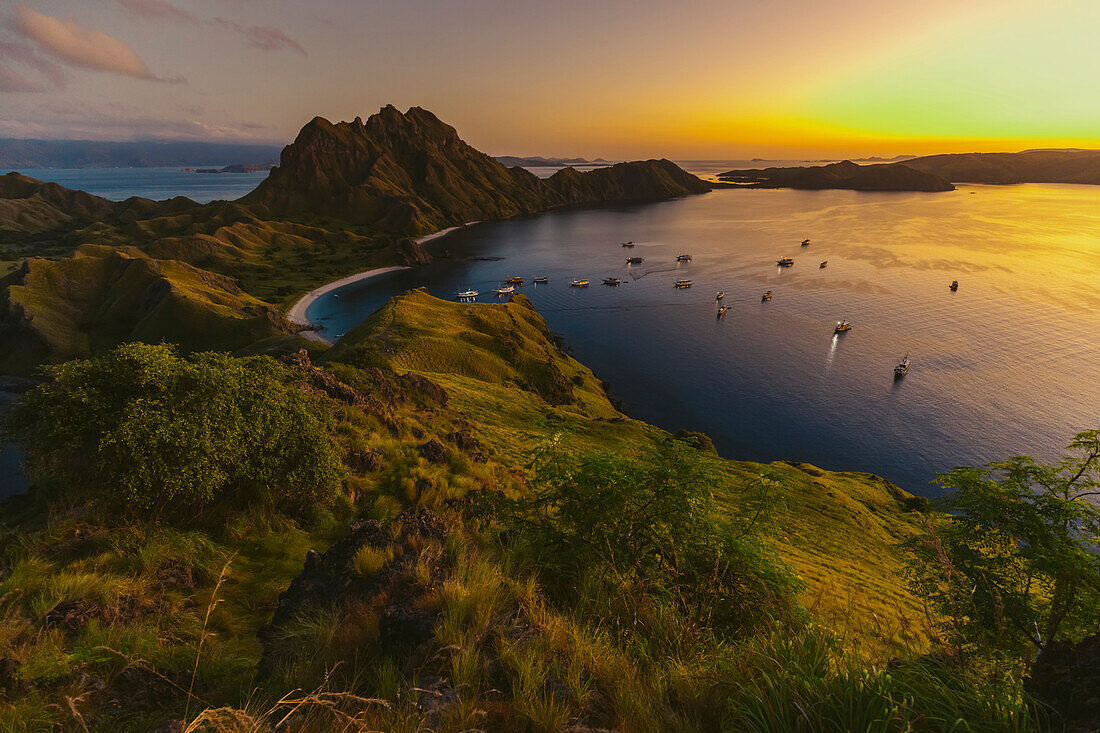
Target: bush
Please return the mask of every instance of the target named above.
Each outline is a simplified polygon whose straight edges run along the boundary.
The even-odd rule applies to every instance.
[[[50,481],[65,491],[156,515],[197,510],[217,501],[257,500],[299,508],[309,502],[329,500],[339,487],[344,470],[328,430],[332,419],[325,402],[301,391],[289,370],[267,357],[235,358],[225,354],[205,353],[183,359],[168,345],[127,344],[92,360],[73,361],[50,369],[53,380],[24,395],[6,417],[5,433],[26,448],[28,473],[37,481]]]
[[[797,582],[782,563],[769,555],[751,526],[738,528],[719,517],[710,490],[716,478],[709,463],[700,460],[697,451],[671,439],[645,455],[636,456],[602,453],[570,455],[549,451],[536,458],[532,492],[518,500],[499,500],[498,513],[509,536],[532,555],[550,581],[548,590],[567,601],[579,600],[575,596],[626,598],[623,608],[630,614],[654,600],[664,599],[722,635],[737,635],[771,619],[791,616]]]

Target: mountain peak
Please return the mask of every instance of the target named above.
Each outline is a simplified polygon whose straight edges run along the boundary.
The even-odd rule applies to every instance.
[[[424,108],[414,106],[404,113],[389,104],[363,121],[332,123],[321,117],[314,118],[282,152],[280,166],[243,202],[264,207],[269,214],[288,217],[324,217],[397,234],[416,234],[474,220],[504,218],[563,205],[634,200],[652,200],[707,191],[710,187],[667,160],[618,165],[606,169],[543,181],[523,169],[510,169],[464,142],[455,129]]]

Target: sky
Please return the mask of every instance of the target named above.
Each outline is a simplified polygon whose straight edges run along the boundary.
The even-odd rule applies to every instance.
[[[387,104],[425,107],[458,129],[467,142],[491,154],[678,159],[829,158],[1063,147],[1100,148],[1100,0],[633,0],[392,0],[0,0],[0,137],[123,140],[142,139],[287,142],[315,115],[335,121],[369,115]]]

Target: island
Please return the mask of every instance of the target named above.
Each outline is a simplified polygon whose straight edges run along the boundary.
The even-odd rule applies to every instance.
[[[936,174],[918,170],[909,166],[910,162],[860,165],[848,160],[827,165],[807,167],[775,167],[771,168],[727,171],[718,175],[719,182],[750,188],[788,188],[814,190],[833,189],[846,189],[862,191],[916,191],[939,192],[955,190],[953,185]]]

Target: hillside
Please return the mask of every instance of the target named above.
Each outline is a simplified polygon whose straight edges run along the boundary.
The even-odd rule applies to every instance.
[[[1015,153],[973,153],[936,155],[916,158],[906,161],[906,165],[918,170],[936,175],[953,182],[987,183],[994,184],[1033,183],[1068,183],[1100,185],[1100,150],[1032,150]]]
[[[0,280],[0,351],[0,372],[21,374],[42,361],[56,362],[88,356],[125,341],[155,343],[168,340],[188,350],[207,349],[236,350],[272,336],[291,334],[294,330],[277,309],[243,292],[231,279],[173,260],[160,260],[89,245],[65,260],[29,259],[16,271]]]
[[[241,200],[270,216],[312,221],[335,220],[370,226],[396,234],[420,234],[471,221],[503,218],[568,205],[657,199],[708,191],[708,186],[668,161],[648,161],[625,164],[583,174],[566,169],[544,182],[520,167],[509,168],[465,143],[454,128],[417,106],[403,114],[390,105],[368,119],[334,124],[316,117],[282,153],[280,163],[257,189]]]
[[[190,715],[257,728],[271,727],[293,707],[278,701],[293,690],[323,690],[297,704],[300,729],[372,729],[564,729],[571,725],[620,730],[739,729],[738,689],[776,674],[768,659],[801,659],[777,631],[820,647],[829,665],[892,663],[892,675],[905,675],[903,656],[927,649],[925,609],[903,584],[901,541],[919,530],[918,500],[874,476],[826,472],[804,464],[758,464],[725,460],[615,411],[593,374],[554,345],[541,318],[522,295],[500,304],[461,304],[435,299],[420,289],[395,298],[328,352],[288,354],[274,371],[288,378],[289,392],[322,401],[333,417],[332,440],[347,472],[338,496],[299,515],[218,504],[149,524],[99,512],[94,501],[46,523],[52,493],[8,502],[0,516],[0,640],[0,727],[26,716],[64,726],[76,714],[93,730],[146,729]],[[682,471],[699,498],[664,510],[690,512],[689,534],[717,522],[746,539],[725,551],[741,582],[728,598],[738,609],[724,621],[695,619],[692,601],[676,602],[644,577],[627,583],[605,568],[573,581],[538,563],[506,508],[544,487],[547,457],[553,462],[593,461],[610,483],[618,470],[640,480],[665,481],[666,470]],[[142,369],[138,388],[169,366]],[[920,711],[900,703],[897,714],[910,721]],[[108,395],[123,390],[114,365]],[[36,477],[46,478],[53,461],[38,462]],[[139,403],[154,408],[161,398],[156,391]],[[157,420],[159,440],[174,435]]]
[[[954,190],[954,186],[940,176],[910,167],[911,162],[868,165],[859,165],[849,160],[823,166],[756,169],[728,171],[717,176],[721,181],[753,188],[789,188],[815,190],[830,189],[847,189],[865,191],[920,191],[937,192]]]

